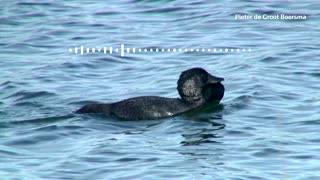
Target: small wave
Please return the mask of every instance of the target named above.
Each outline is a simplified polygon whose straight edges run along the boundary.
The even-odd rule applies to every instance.
[[[5,99],[14,98],[18,97],[16,98],[19,98],[15,100],[19,101],[24,100],[37,98],[42,97],[54,96],[57,94],[46,91],[29,92],[28,91],[22,90],[23,91],[19,91],[11,95],[6,97]]]
[[[271,15],[280,14],[285,14],[283,12],[272,10],[261,9],[258,9],[250,11],[254,14],[267,14]]]
[[[141,11],[138,13],[169,13],[179,11],[186,9],[182,7],[168,7],[166,8],[159,8],[148,10]]]
[[[290,153],[290,151],[285,151],[280,149],[272,148],[265,148],[257,152],[253,153],[253,156],[258,157],[269,157],[280,156]]]
[[[53,4],[52,3],[42,2],[20,2],[16,3],[16,5],[25,6],[52,6]]]
[[[16,84],[11,81],[7,81],[5,82],[0,85],[1,89],[5,90],[12,89],[18,87],[15,85]]]
[[[173,0],[132,0],[129,2],[134,3],[156,3],[160,2],[163,3],[167,2],[171,2]]]
[[[98,12],[94,13],[94,15],[105,16],[115,15],[120,14],[119,12],[107,11],[101,11],[103,12]]]
[[[21,23],[17,21],[13,20],[9,18],[0,18],[0,21],[2,25],[6,25],[15,26],[21,25]]]
[[[72,114],[69,115],[61,116],[47,117],[43,118],[39,118],[33,119],[18,121],[13,121],[9,123],[12,124],[29,124],[29,123],[33,124],[34,122],[34,124],[43,123],[51,123],[59,121],[61,121],[73,118],[76,116]]]
[[[187,141],[183,141],[180,143],[184,146],[196,146],[209,143],[215,143],[213,144],[219,143],[220,143],[220,142],[212,140],[204,139],[200,139],[202,140]]]
[[[35,144],[39,144],[43,142],[46,142],[58,139],[61,136],[57,135],[47,135],[43,134],[41,135],[35,136],[31,138],[32,137],[28,137],[16,139],[5,143],[5,145],[12,146],[34,146]]]
[[[286,124],[289,125],[294,125],[299,127],[304,126],[311,126],[309,125],[314,126],[319,126],[320,124],[320,119],[315,119],[317,120],[308,120],[296,122],[290,122]]]
[[[225,110],[226,108],[226,112],[230,112],[237,111],[243,109],[245,109],[248,105],[248,104],[252,97],[251,95],[243,95],[238,97],[237,97],[234,99],[232,101],[229,105],[226,105]]]
[[[266,57],[260,60],[261,62],[272,63],[279,61],[281,59],[279,57],[269,56],[267,57]]]
[[[37,17],[42,18],[48,16],[44,13],[29,13],[31,14],[26,14],[25,13],[24,18],[33,18]]]
[[[5,147],[2,147],[0,150],[0,157],[2,156],[6,156],[6,157],[11,156],[18,157],[16,156],[21,156],[23,155],[15,151]]]
[[[253,137],[254,135],[247,132],[243,130],[228,130],[225,132],[231,136],[244,137]]]
[[[35,107],[33,108],[37,107],[38,108],[44,106],[42,104],[35,102],[18,102],[13,105],[17,106],[21,106],[30,107]]]

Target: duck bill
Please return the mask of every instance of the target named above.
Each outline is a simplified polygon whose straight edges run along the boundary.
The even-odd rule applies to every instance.
[[[224,81],[224,78],[219,77],[215,76],[209,74],[208,79],[208,84],[217,83],[222,82],[220,81]]]

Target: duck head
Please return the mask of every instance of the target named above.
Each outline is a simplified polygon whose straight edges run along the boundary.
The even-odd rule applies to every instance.
[[[177,89],[181,98],[189,103],[197,105],[201,105],[205,103],[216,101],[218,102],[223,98],[224,94],[224,86],[220,83],[225,79],[218,77],[214,76],[208,73],[208,72],[201,68],[192,68],[182,72],[177,83],[178,85]]]

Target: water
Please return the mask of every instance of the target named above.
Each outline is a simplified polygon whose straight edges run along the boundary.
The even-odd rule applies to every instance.
[[[169,179],[320,179],[319,135],[320,121],[319,65],[320,30],[319,17],[320,2],[316,1],[239,1],[231,0],[210,2],[198,0],[187,1],[177,0],[149,1],[145,0],[119,1],[43,1],[1,1],[0,19],[0,179]],[[203,67],[212,74],[225,78],[226,93],[220,108],[201,113],[184,115],[162,120],[142,121],[123,121],[101,116],[77,115],[72,113],[79,107],[90,102],[111,102],[135,96],[150,95],[177,97],[176,82],[181,71],[198,66]],[[253,52],[229,53],[175,52],[126,54],[123,58],[118,53],[109,54],[96,53],[83,55],[68,53],[69,48],[84,46],[90,47],[117,46],[124,43],[126,47],[147,48],[251,48]],[[253,20],[241,21],[234,18],[236,13],[255,14],[306,14],[309,19],[297,21],[269,20]]]

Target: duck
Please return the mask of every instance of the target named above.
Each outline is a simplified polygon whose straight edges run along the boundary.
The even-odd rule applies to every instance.
[[[142,96],[125,99],[117,102],[107,103],[97,103],[85,105],[76,111],[76,113],[97,113],[122,119],[129,120],[137,120],[158,119],[172,117],[203,106],[213,103],[220,103],[224,95],[225,88],[222,83],[225,79],[213,75],[209,73],[201,67],[196,67],[184,71],[181,73],[177,83],[177,89],[180,96],[179,98],[173,98],[154,96]]]

